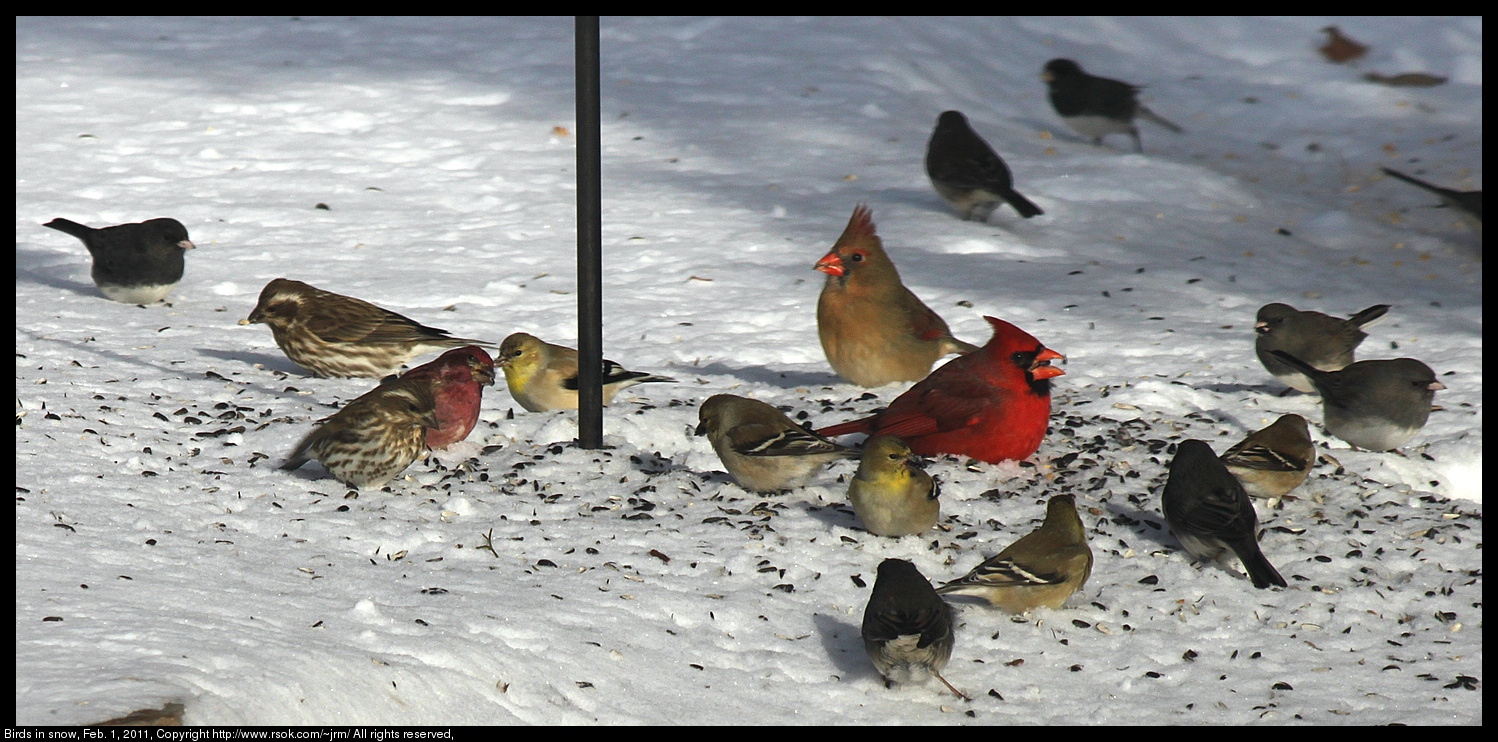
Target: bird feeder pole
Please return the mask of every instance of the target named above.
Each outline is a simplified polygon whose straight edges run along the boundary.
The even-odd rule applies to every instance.
[[[579,447],[586,449],[602,448],[602,308],[601,285],[601,151],[599,17],[593,16],[575,17],[577,184],[577,250],[579,365],[578,385],[579,399]]]

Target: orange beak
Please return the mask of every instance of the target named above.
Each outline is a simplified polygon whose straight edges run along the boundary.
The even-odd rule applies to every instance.
[[[834,276],[843,276],[846,270],[842,260],[835,252],[830,252],[814,265],[815,270]]]
[[[1043,348],[1041,353],[1037,357],[1029,370],[1034,379],[1048,379],[1066,374],[1063,370],[1050,365],[1051,360],[1064,360],[1065,356],[1047,348]]]

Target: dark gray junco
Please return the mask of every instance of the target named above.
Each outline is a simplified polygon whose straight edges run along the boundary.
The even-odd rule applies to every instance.
[[[971,127],[963,114],[954,110],[941,113],[929,142],[926,157],[926,170],[936,191],[967,220],[985,221],[1001,202],[1007,202],[1026,219],[1043,214],[1042,210],[1014,189],[1010,171],[1000,156]]]
[[[163,218],[102,228],[93,228],[62,218],[55,218],[44,226],[72,235],[83,242],[93,258],[92,279],[106,298],[124,303],[147,304],[163,300],[180,281],[184,272],[184,250],[195,248],[184,226],[175,219]]]
[[[936,677],[960,698],[968,699],[939,674],[949,661],[955,643],[949,606],[940,598],[927,580],[910,561],[886,558],[878,567],[878,576],[863,617],[862,632],[865,648],[877,670],[886,680],[886,685],[924,682],[930,677]]]
[[[1270,425],[1251,434],[1223,454],[1221,460],[1251,496],[1262,498],[1282,497],[1303,483],[1315,462],[1315,448],[1309,434],[1307,421],[1297,414],[1285,414]]]
[[[1089,577],[1093,564],[1093,555],[1087,543],[1085,528],[1080,518],[1072,495],[1054,495],[1047,504],[1046,518],[1040,527],[1012,543],[997,555],[984,561],[965,576],[937,588],[938,594],[956,594],[982,597],[992,605],[1012,613],[1019,614],[1037,607],[1060,608],[1071,595],[1081,588]]]
[[[1482,212],[1482,191],[1460,191],[1441,187],[1388,168],[1382,168],[1383,172],[1390,176],[1404,181],[1433,193],[1442,199],[1444,205],[1456,210],[1477,229],[1481,230]]]
[[[1421,361],[1409,358],[1359,361],[1337,371],[1320,371],[1284,351],[1274,351],[1275,355],[1309,377],[1322,397],[1324,424],[1328,432],[1356,447],[1374,451],[1392,450],[1411,440],[1427,422],[1435,392],[1447,388],[1437,380],[1434,371]]]
[[[1212,561],[1223,555],[1224,550],[1231,550],[1239,559],[1257,589],[1273,585],[1284,587],[1288,584],[1262,553],[1256,539],[1258,521],[1251,499],[1240,483],[1227,469],[1205,441],[1190,439],[1180,443],[1171,464],[1162,499],[1162,511],[1170,528],[1187,551],[1199,560]]]
[[[1135,121],[1135,117],[1142,117],[1175,133],[1183,133],[1181,127],[1159,116],[1138,101],[1137,94],[1141,88],[1121,81],[1087,74],[1075,61],[1067,59],[1053,59],[1045,65],[1041,78],[1049,85],[1050,99],[1057,113],[1074,131],[1100,145],[1104,136],[1119,133],[1128,134],[1134,141],[1136,153],[1143,151]]]
[[[1277,350],[1289,353],[1318,369],[1329,371],[1340,369],[1354,362],[1354,351],[1367,335],[1361,330],[1383,316],[1390,309],[1389,305],[1373,305],[1345,320],[1314,311],[1300,311],[1284,303],[1272,303],[1258,309],[1254,328],[1256,333],[1255,350],[1257,356],[1266,369],[1284,384],[1303,392],[1314,392],[1314,386],[1306,376],[1278,359],[1272,353]]]

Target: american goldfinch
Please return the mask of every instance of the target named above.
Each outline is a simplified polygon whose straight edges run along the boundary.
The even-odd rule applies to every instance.
[[[976,596],[1005,611],[1017,614],[1039,607],[1058,609],[1074,593],[1084,586],[1091,573],[1093,557],[1072,495],[1055,495],[1048,501],[1046,518],[1040,527],[1016,541],[997,555],[986,560],[966,575],[937,589],[938,593]]]
[[[859,204],[833,248],[814,265],[815,270],[828,274],[819,298],[817,313],[819,337],[829,363],[838,375],[856,385],[871,387],[902,381],[915,381],[926,377],[935,361],[950,353],[968,353],[977,347],[953,338],[946,322],[904,286],[894,265],[885,252],[867,207]]]
[[[405,372],[399,378],[411,380],[423,380],[428,383],[435,402],[435,414],[440,426],[426,431],[426,445],[435,450],[443,449],[466,438],[478,423],[483,387],[495,384],[494,364],[487,352],[477,346],[465,346],[447,351],[437,359]]]
[[[834,425],[817,431],[822,435],[833,436],[855,433],[897,435],[912,451],[920,455],[955,454],[990,462],[1025,458],[1035,453],[1047,430],[1050,408],[1050,380],[1065,373],[1048,362],[1065,357],[1045,347],[1030,334],[1003,320],[985,316],[995,332],[985,347],[946,363],[893,401],[886,409],[868,418]]]
[[[1361,330],[1384,316],[1390,307],[1386,305],[1370,306],[1345,320],[1314,311],[1301,311],[1282,303],[1272,303],[1258,309],[1255,325],[1255,353],[1265,368],[1281,382],[1297,390],[1308,393],[1314,391],[1314,386],[1308,377],[1275,356],[1273,351],[1284,351],[1323,371],[1339,370],[1354,362],[1354,351],[1368,335]]]
[[[1260,589],[1275,585],[1284,587],[1288,584],[1263,554],[1256,539],[1258,520],[1250,497],[1207,444],[1199,440],[1191,439],[1181,442],[1170,465],[1162,500],[1162,512],[1172,532],[1191,555],[1202,561],[1214,561],[1229,550],[1238,557],[1255,587]]]
[[[93,262],[91,276],[105,298],[124,303],[149,304],[163,300],[181,280],[185,266],[184,251],[195,248],[184,226],[176,219],[158,218],[139,223],[124,224],[101,228],[92,228],[64,218],[56,218],[43,225],[78,238],[89,251]]]
[[[1434,371],[1422,362],[1411,358],[1359,361],[1337,371],[1321,371],[1282,351],[1275,351],[1275,355],[1309,377],[1322,397],[1323,421],[1328,432],[1356,447],[1374,451],[1392,450],[1411,440],[1427,422],[1435,392],[1447,388],[1436,379]]]
[[[401,315],[358,299],[325,291],[299,281],[277,278],[268,283],[261,292],[257,305],[241,325],[263,323],[269,325],[277,344],[294,363],[318,377],[347,378],[382,378],[396,372],[404,363],[424,353],[469,345],[494,346],[484,341],[452,337],[447,331],[422,325]]]
[[[919,533],[934,526],[939,513],[938,489],[932,477],[911,462],[912,453],[900,439],[892,436],[876,436],[866,441],[858,471],[850,483],[848,497],[860,521],[868,531],[880,536],[895,537]]]
[[[986,221],[999,204],[1007,202],[1025,219],[1044,213],[1041,209],[1015,190],[1010,170],[994,149],[974,131],[963,114],[954,110],[941,113],[929,143],[925,162],[928,175],[936,191],[967,220]]]
[[[426,449],[425,432],[439,427],[430,382],[419,379],[390,378],[369,392],[353,400],[304,437],[280,469],[292,471],[314,457],[341,482],[356,488],[378,488],[402,472]]]
[[[955,695],[970,700],[939,674],[949,661],[954,644],[954,637],[949,607],[935,592],[928,581],[910,561],[886,558],[878,567],[878,576],[862,620],[862,635],[866,650],[876,669],[886,680],[886,684],[922,683],[935,676]]]
[[[1050,101],[1059,116],[1078,134],[1092,139],[1095,145],[1101,145],[1104,136],[1119,133],[1127,134],[1133,139],[1136,152],[1143,152],[1138,130],[1134,123],[1135,117],[1141,117],[1175,133],[1183,133],[1181,127],[1159,116],[1136,100],[1139,87],[1120,81],[1088,74],[1074,61],[1067,59],[1053,59],[1045,65],[1041,78],[1048,84]]]
[[[754,491],[773,492],[801,486],[826,464],[839,459],[858,457],[859,453],[798,426],[777,409],[763,402],[734,395],[720,394],[709,398],[700,407],[697,434],[706,436],[726,469],[743,488]]]
[[[1296,414],[1283,415],[1271,425],[1253,433],[1226,451],[1221,458],[1228,470],[1238,479],[1251,497],[1274,498],[1282,497],[1303,483],[1315,462],[1315,448],[1310,437],[1306,419]]]
[[[502,368],[512,397],[527,410],[533,412],[578,408],[578,352],[574,349],[548,343],[526,333],[514,333],[501,343],[497,364]],[[614,361],[604,360],[602,374],[602,401],[606,406],[620,390],[634,385],[652,382],[676,382],[673,378],[626,370]]]

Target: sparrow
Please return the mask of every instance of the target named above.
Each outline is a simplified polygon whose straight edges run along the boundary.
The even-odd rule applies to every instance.
[[[1455,209],[1462,217],[1470,222],[1477,230],[1481,230],[1482,212],[1482,191],[1460,191],[1441,187],[1388,168],[1382,168],[1383,172],[1390,176],[1407,182],[1431,192],[1441,198],[1445,206]]]
[[[1179,126],[1161,117],[1137,101],[1137,93],[1142,88],[1117,80],[1094,76],[1084,72],[1076,62],[1068,59],[1054,59],[1046,64],[1041,77],[1049,85],[1050,99],[1057,113],[1074,131],[1100,145],[1106,135],[1120,133],[1128,134],[1134,141],[1136,152],[1142,152],[1142,146],[1134,118],[1142,117],[1175,133],[1184,133]]]
[[[1328,35],[1328,42],[1318,49],[1326,59],[1333,63],[1345,63],[1365,56],[1368,50],[1366,46],[1357,42],[1346,36],[1335,26],[1327,26],[1320,30]]]
[[[869,532],[879,536],[894,537],[920,533],[934,526],[939,514],[938,488],[931,475],[914,465],[911,451],[901,440],[892,436],[876,436],[866,441],[857,473],[849,484],[848,497],[860,521]]]
[[[575,349],[548,343],[526,333],[513,333],[501,343],[497,365],[502,368],[511,396],[527,410],[533,412],[578,408],[578,353]],[[601,378],[603,404],[607,406],[620,390],[639,384],[657,382],[677,382],[674,378],[626,370],[614,361],[604,360]]]
[[[1358,361],[1338,371],[1322,371],[1283,351],[1273,351],[1276,356],[1308,376],[1322,396],[1323,422],[1328,432],[1356,447],[1374,451],[1391,451],[1412,439],[1427,422],[1435,392],[1447,388],[1436,379],[1434,371],[1424,363],[1412,358]]]
[[[433,397],[438,427],[426,430],[425,439],[427,447],[434,450],[440,450],[465,439],[475,427],[479,418],[483,386],[493,386],[495,382],[494,362],[482,348],[470,345],[446,351],[435,360],[404,372],[399,378],[428,382]]]
[[[917,455],[953,454],[990,462],[1025,458],[1035,453],[1046,432],[1050,409],[1050,379],[1065,374],[1049,362],[1065,358],[1017,327],[995,317],[985,317],[995,332],[985,347],[946,363],[894,400],[887,408],[870,417],[822,428],[818,433],[827,436],[861,433],[898,436]]]
[[[1005,611],[1018,614],[1040,607],[1059,609],[1072,594],[1084,586],[1092,571],[1093,557],[1072,495],[1055,495],[1048,501],[1046,518],[1040,527],[1016,541],[995,556],[984,561],[963,577],[937,588],[936,593],[976,596]]]
[[[963,219],[985,221],[1000,203],[1007,202],[1026,219],[1045,213],[1014,189],[1010,170],[993,148],[973,130],[962,113],[952,110],[941,113],[929,142],[926,157],[926,171],[936,191],[962,215]]]
[[[405,470],[426,448],[425,431],[440,427],[429,383],[425,380],[393,378],[350,402],[304,437],[280,469],[295,470],[314,457],[333,475],[348,486],[358,488],[378,488]]]
[[[1272,499],[1282,497],[1303,483],[1316,460],[1315,448],[1310,437],[1307,421],[1297,414],[1286,414],[1267,427],[1253,433],[1226,451],[1221,457],[1222,462],[1239,481],[1251,497]]]
[[[935,676],[954,694],[966,700],[971,700],[954,687],[940,674],[949,661],[954,644],[950,607],[935,592],[928,581],[910,561],[886,558],[878,567],[876,582],[864,613],[861,632],[865,648],[876,669],[886,680],[886,685],[924,682]]]
[[[1180,443],[1169,467],[1169,474],[1162,498],[1162,512],[1170,528],[1185,549],[1199,561],[1214,561],[1228,549],[1239,558],[1255,587],[1261,589],[1274,585],[1285,587],[1287,583],[1263,554],[1256,539],[1258,520],[1249,495],[1204,441],[1190,439]]]
[[[950,353],[968,353],[978,348],[953,337],[945,321],[904,286],[894,265],[886,255],[867,206],[859,205],[832,249],[814,265],[815,270],[828,274],[817,305],[819,337],[829,363],[839,376],[859,386],[870,387],[925,378],[937,360]]]
[[[494,346],[484,341],[453,337],[445,330],[422,325],[401,315],[358,299],[325,291],[295,280],[276,278],[265,286],[253,311],[240,325],[263,323],[269,325],[277,344],[291,361],[319,378],[381,378],[393,374],[406,362],[427,352],[469,345]]]
[[[774,492],[801,486],[826,464],[845,458],[857,458],[860,454],[798,426],[779,410],[761,401],[720,393],[709,398],[699,408],[699,424],[695,434],[705,435],[730,475],[746,490],[764,492]]]
[[[1318,369],[1329,371],[1338,370],[1353,362],[1355,349],[1367,336],[1361,328],[1371,325],[1388,311],[1389,305],[1370,306],[1345,320],[1314,311],[1299,311],[1284,303],[1272,303],[1258,309],[1254,328],[1256,333],[1255,352],[1264,367],[1281,382],[1303,393],[1315,390],[1309,378],[1278,359],[1272,352],[1279,350],[1295,355]]]
[[[184,251],[195,247],[189,238],[186,228],[176,219],[165,218],[101,228],[92,228],[61,217],[42,225],[69,234],[81,240],[93,258],[91,276],[105,298],[128,304],[151,304],[162,300],[179,284],[184,272]]]

